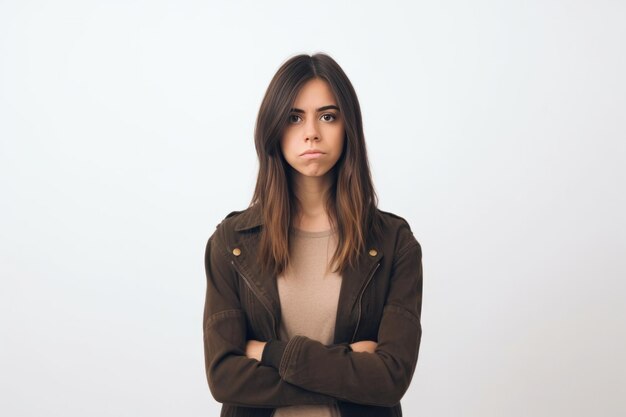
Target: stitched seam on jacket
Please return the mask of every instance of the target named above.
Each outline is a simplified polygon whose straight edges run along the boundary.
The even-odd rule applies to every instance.
[[[413,240],[402,249],[398,251],[398,254],[396,259],[393,264],[395,264],[400,261],[405,254],[409,252],[411,248],[420,246],[418,242],[414,240]]]
[[[291,362],[291,357],[295,354],[297,346],[301,343],[302,339],[300,336],[296,335],[290,340],[285,348],[279,367],[279,374],[284,380],[287,376],[286,374],[290,367]]]
[[[288,350],[291,341],[289,341],[286,346],[280,361],[278,369],[279,374],[282,378],[284,371],[286,358],[288,354]]]
[[[297,341],[297,345],[294,347],[291,361],[290,362],[292,369],[297,367],[297,366],[299,360],[299,356],[301,352],[301,347],[304,343],[306,339],[305,338],[304,336],[299,336]]]
[[[289,356],[290,356],[293,349],[293,345],[295,342],[295,337],[288,341],[288,342],[283,353],[279,366],[279,375],[284,378],[284,374],[288,366]]]
[[[220,320],[225,318],[242,316],[244,312],[240,309],[230,309],[214,313],[207,319],[206,324],[207,328],[211,327],[214,323]]]
[[[385,310],[390,312],[399,314],[409,319],[415,324],[421,327],[419,318],[407,309],[401,306],[394,304],[387,304],[384,309]]]

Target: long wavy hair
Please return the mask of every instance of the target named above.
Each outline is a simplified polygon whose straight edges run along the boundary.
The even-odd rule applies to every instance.
[[[342,154],[332,169],[334,180],[325,205],[331,227],[337,231],[337,247],[330,261],[331,265],[336,265],[334,271],[342,273],[348,264],[354,268],[360,253],[364,252],[368,234],[381,235],[380,221],[377,215],[378,198],[374,189],[365,144],[360,106],[353,86],[340,66],[327,54],[317,53],[313,55],[302,54],[294,56],[285,61],[271,80],[261,104],[254,132],[255,146],[259,161],[259,169],[254,193],[249,206],[260,205],[264,224],[261,231],[258,259],[263,271],[278,276],[289,263],[289,229],[299,207],[292,187],[290,166],[282,154],[280,141],[287,124],[290,110],[301,87],[308,81],[314,78],[323,79],[329,84],[344,119],[345,138]]]

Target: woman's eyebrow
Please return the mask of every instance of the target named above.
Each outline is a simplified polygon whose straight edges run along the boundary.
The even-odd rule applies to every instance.
[[[324,106],[317,109],[317,112],[319,112],[330,109],[334,109],[338,111],[340,111],[340,109],[335,105],[326,105],[328,106]],[[304,110],[296,108],[293,108],[289,111],[293,112],[300,113],[305,113]]]

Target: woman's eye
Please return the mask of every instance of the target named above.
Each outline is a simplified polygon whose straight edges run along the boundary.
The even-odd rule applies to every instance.
[[[300,116],[293,114],[291,115],[289,115],[288,120],[291,123],[297,122],[298,121],[293,119],[295,118],[300,118]]]
[[[323,118],[330,117],[330,121],[329,119],[323,119],[328,122],[333,121],[336,119],[335,115],[333,114],[325,114],[321,117]]]

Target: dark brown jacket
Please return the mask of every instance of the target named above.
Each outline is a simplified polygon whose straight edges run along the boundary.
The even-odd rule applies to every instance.
[[[207,287],[203,321],[205,364],[209,388],[214,398],[223,404],[220,416],[237,417],[271,416],[276,407],[306,404],[338,404],[342,417],[359,416],[402,416],[400,400],[410,384],[416,365],[421,338],[422,270],[422,250],[405,219],[391,213],[377,210],[383,225],[384,237],[380,242],[368,238],[366,250],[362,253],[355,268],[348,268],[342,276],[333,345],[328,346],[304,336],[298,335],[278,345],[278,357],[273,366],[245,357],[246,340],[252,339],[264,341],[277,339],[281,314],[276,279],[270,276],[261,276],[255,257],[262,220],[259,207],[253,206],[241,211],[233,211],[222,220],[207,242],[205,260]],[[348,344],[362,340],[378,341],[376,353],[353,352]]]

